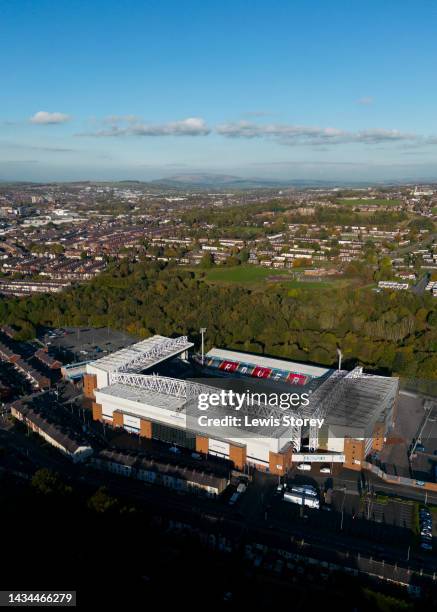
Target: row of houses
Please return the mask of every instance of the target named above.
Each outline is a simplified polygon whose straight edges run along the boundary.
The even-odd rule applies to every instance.
[[[223,492],[229,483],[229,478],[212,473],[178,465],[174,465],[155,460],[111,450],[103,450],[91,459],[91,464],[96,468],[120,475],[129,477],[152,484],[156,484],[182,492],[195,492],[202,493],[208,496],[216,496]]]
[[[0,293],[8,295],[28,295],[34,293],[58,293],[69,287],[71,285],[71,281],[65,280],[50,280],[46,281],[34,279],[19,280],[17,279],[4,279],[0,279]]]
[[[14,362],[14,366],[30,383],[34,387],[38,389],[46,389],[50,388],[51,384],[50,379],[39,372],[34,368],[26,361],[20,357],[19,359]]]
[[[52,370],[57,370],[62,368],[62,363],[54,358],[50,355],[49,355],[47,350],[42,348],[35,351],[35,356],[43,365]]]
[[[0,360],[11,363],[17,371],[21,373],[30,383],[34,387],[38,389],[46,389],[50,387],[51,383],[50,379],[37,370],[20,355],[4,343],[0,341]],[[42,349],[40,349],[35,353],[35,357],[46,367],[53,370],[60,368],[62,364],[48,355],[48,353]],[[9,326],[3,326],[2,330],[5,334],[5,329],[9,331]],[[11,329],[10,334],[14,331]]]
[[[28,406],[24,405],[20,400],[11,405],[11,412],[12,416],[27,426],[32,431],[38,434],[47,442],[56,448],[75,463],[82,462],[89,458],[93,453],[92,447],[83,439],[74,432],[62,428],[57,424],[53,423],[40,413]]]
[[[221,494],[230,483],[230,473],[222,470],[218,474],[200,467],[205,463],[199,464],[199,469],[177,463],[171,463],[111,449],[106,449],[96,452],[86,438],[79,432],[54,421],[48,413],[44,413],[32,406],[19,400],[10,405],[12,416],[46,441],[74,463],[88,462],[94,468],[120,476],[128,477],[146,483],[166,487],[184,493],[195,493],[213,497]]]

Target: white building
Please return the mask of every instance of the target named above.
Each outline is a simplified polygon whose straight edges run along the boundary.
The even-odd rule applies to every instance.
[[[158,335],[89,364],[84,381],[85,396],[93,401],[93,418],[139,435],[190,448],[200,453],[216,455],[232,461],[237,468],[242,469],[248,464],[281,475],[306,452],[314,462],[328,457],[357,470],[367,455],[382,448],[387,432],[393,424],[395,403],[398,389],[398,380],[394,378],[365,375],[360,367],[351,371],[337,370],[221,349],[213,349],[207,353],[203,370],[212,373],[207,383],[140,373],[145,369],[150,370],[156,364],[185,354],[192,344],[184,337],[173,340]],[[244,401],[237,413],[234,407],[220,400],[212,402],[212,398],[231,388],[235,394],[245,389],[258,396],[255,402]],[[286,392],[298,397],[297,403],[286,409],[267,401],[267,393],[278,396]],[[203,413],[198,400],[203,395],[210,401],[207,410]]]

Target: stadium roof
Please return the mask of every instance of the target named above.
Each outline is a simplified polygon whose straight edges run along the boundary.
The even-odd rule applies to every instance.
[[[97,393],[138,403],[138,411],[133,406],[113,407],[120,410],[124,413],[133,416],[142,417],[152,421],[158,420],[147,413],[148,406],[179,414],[180,422],[173,425],[200,433],[211,431],[211,427],[204,427],[199,424],[198,418],[206,413],[199,412],[197,398],[178,397],[169,394],[156,392],[142,387],[120,383],[114,383],[95,392]],[[270,438],[282,437],[291,428],[282,424],[269,426],[245,426],[243,421],[239,426],[235,425],[221,426],[217,429],[215,437],[228,438],[240,438],[247,435]],[[238,416],[242,417],[246,414],[257,415],[258,406],[249,406],[239,414],[233,407],[219,405],[209,407],[207,413],[208,418],[222,418],[226,416],[233,417]],[[263,406],[262,409],[273,415],[277,415],[280,410]],[[290,410],[288,414],[299,416],[298,412]]]
[[[344,378],[337,383],[344,388],[339,401],[332,403],[327,413],[326,418],[328,424],[369,429],[377,422],[389,404],[388,399],[397,391],[399,382],[397,378],[363,374],[355,378]]]
[[[187,338],[183,336],[173,339],[158,335],[155,335],[146,339],[94,361],[89,365],[109,373],[119,371],[129,371],[138,372],[152,367],[161,362],[177,355],[192,347],[193,343],[189,342]]]
[[[206,354],[206,358],[213,358],[236,362],[240,362],[265,368],[283,370],[292,373],[298,373],[313,377],[321,377],[329,373],[331,370],[327,368],[305,364],[279,359],[266,357],[261,355],[249,354],[229,350],[225,349],[213,348]]]
[[[155,407],[173,412],[180,411],[186,402],[186,398],[157,392],[140,387],[120,383],[116,383],[103,388],[97,392],[115,397],[136,402],[142,404]]]
[[[362,374],[362,368],[357,368],[351,372],[343,371],[334,371],[332,376],[324,379],[311,395],[309,405],[305,407],[299,406],[282,411],[278,407],[265,404],[244,404],[238,414],[231,406],[210,404],[206,415],[211,418],[220,418],[227,416],[267,417],[287,414],[303,418],[324,418],[326,424],[348,428],[355,428],[359,437],[366,431],[370,431],[387,409],[398,387],[398,379],[394,378]],[[180,426],[193,431],[205,431],[198,423],[199,414],[197,397],[198,393],[215,393],[216,386],[162,377],[133,374],[121,375],[121,381],[103,388],[98,392],[138,403],[138,412],[132,407],[120,408],[124,412],[134,410],[135,415],[147,417],[147,406],[180,414]],[[244,424],[220,427],[220,435],[231,438],[247,435],[247,431],[260,437],[283,437],[288,435],[290,427],[282,423],[270,426],[265,421],[263,425],[246,427]],[[231,384],[229,388],[235,388],[235,384]],[[172,383],[178,387],[173,390]]]

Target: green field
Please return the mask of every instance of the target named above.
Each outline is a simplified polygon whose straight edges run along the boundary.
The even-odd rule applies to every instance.
[[[204,271],[206,281],[214,283],[225,283],[244,284],[261,285],[266,282],[280,285],[289,289],[299,288],[306,289],[321,289],[349,284],[347,280],[341,279],[328,279],[320,281],[309,280],[305,281],[295,280],[290,271],[281,269],[273,270],[251,265],[243,265],[234,267],[218,267],[209,269]],[[283,277],[283,281],[278,281],[276,277]]]
[[[348,206],[366,206],[370,205],[387,206],[399,206],[402,202],[398,199],[389,200],[381,199],[339,199],[337,203]]]
[[[206,280],[213,282],[251,283],[261,282],[269,277],[283,275],[285,280],[292,277],[286,270],[273,270],[252,265],[243,266],[227,267],[216,267],[205,271]]]
[[[339,287],[348,285],[348,281],[341,279],[331,279],[333,280],[326,279],[328,280],[314,281],[302,281],[294,280],[285,282],[284,286],[290,289],[296,288],[305,289],[324,289],[328,288]]]

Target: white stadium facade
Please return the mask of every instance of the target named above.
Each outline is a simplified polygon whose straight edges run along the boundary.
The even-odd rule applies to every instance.
[[[367,456],[382,449],[388,433],[394,424],[399,379],[365,374],[360,366],[351,371],[331,369],[250,354],[214,348],[206,354],[200,367],[200,357],[190,355],[194,345],[186,337],[170,338],[157,335],[87,364],[84,379],[84,394],[93,412],[93,418],[143,437],[187,447],[199,453],[216,455],[232,461],[236,469],[243,470],[248,464],[278,475],[285,474],[294,462],[337,462],[358,471]],[[258,392],[257,382],[262,384],[262,390],[280,394],[287,390],[308,396],[309,400],[286,410],[259,401],[242,407],[241,414],[262,419],[281,417],[276,425],[255,428],[229,422],[225,426],[215,427],[204,425],[197,412],[199,394],[211,395],[224,388],[247,388]],[[196,378],[172,377],[155,374],[158,367],[177,365],[176,362],[195,365],[199,373]],[[227,405],[213,405],[207,415],[222,420],[236,412]],[[295,417],[293,423],[283,423],[283,414]]]

